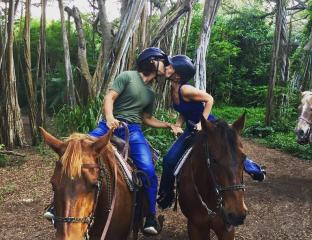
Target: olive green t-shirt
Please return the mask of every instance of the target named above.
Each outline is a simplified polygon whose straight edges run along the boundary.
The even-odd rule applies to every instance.
[[[153,113],[155,94],[150,85],[144,83],[141,77],[137,71],[127,71],[120,73],[114,81],[110,89],[115,91],[119,94],[117,98],[114,103],[113,110],[113,114],[115,118],[119,118],[124,119],[132,123],[142,123],[143,112],[150,114],[154,114]]]

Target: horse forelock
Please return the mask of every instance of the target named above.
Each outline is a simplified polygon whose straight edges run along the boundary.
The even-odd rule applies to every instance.
[[[234,129],[231,128],[228,124],[228,123],[221,119],[220,119],[212,121],[212,122],[216,127],[215,131],[216,137],[219,137],[223,139],[222,142],[224,144],[228,144],[232,157],[235,161],[236,163],[237,143],[237,135]],[[208,144],[207,139],[209,140],[213,136],[210,136],[205,133],[200,133],[202,134],[198,134],[196,142],[207,144]]]
[[[62,168],[62,174],[72,178],[80,177],[81,175],[81,167],[83,163],[83,148],[82,146],[83,142],[87,142],[91,143],[95,141],[90,137],[89,136],[84,134],[74,133],[67,138],[65,142],[68,143],[67,147],[65,152],[61,158]]]

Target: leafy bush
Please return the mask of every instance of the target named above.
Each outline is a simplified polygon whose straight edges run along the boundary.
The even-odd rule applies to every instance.
[[[170,147],[173,143],[175,139],[174,135],[167,129],[158,128],[154,128],[145,126],[143,128],[144,134],[146,138],[151,144],[153,147],[160,151],[160,157],[161,155],[160,161],[157,162],[156,169],[159,170],[161,169],[162,158],[168,151]],[[156,112],[155,117],[160,120],[169,122],[174,123],[177,116],[169,111],[161,110],[160,110]]]
[[[102,107],[102,100],[100,97],[89,103],[84,107],[77,106],[73,108],[71,108],[65,104],[59,112],[55,114],[54,118],[56,125],[57,129],[57,133],[63,136],[67,135],[73,132],[77,132],[86,133],[95,128],[97,125],[98,118],[100,115]]]
[[[5,156],[1,154],[0,155],[0,167],[5,167],[7,163],[7,160]],[[0,149],[1,151],[4,147],[4,145],[2,144],[0,144]]]

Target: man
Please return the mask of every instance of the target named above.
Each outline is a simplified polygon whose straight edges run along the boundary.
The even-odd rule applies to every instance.
[[[142,132],[141,125],[143,123],[150,126],[160,128],[170,128],[176,132],[175,126],[166,122],[159,121],[152,116],[155,98],[155,94],[151,87],[151,83],[160,75],[164,75],[167,62],[167,57],[165,53],[158,48],[151,47],[144,50],[137,58],[137,70],[133,71],[126,71],[121,73],[113,82],[112,86],[104,98],[103,109],[103,120],[99,122],[98,127],[89,133],[90,136],[99,137],[103,135],[111,128],[115,129],[114,134],[123,139],[125,135],[125,129],[120,127],[120,121],[126,122],[128,126],[129,132],[130,156],[138,169],[143,171],[147,174],[150,183],[150,187],[147,186],[147,181],[143,178],[143,183],[147,194],[149,205],[149,212],[144,225],[144,232],[155,235],[159,232],[156,216],[156,199],[158,182],[149,146]]]

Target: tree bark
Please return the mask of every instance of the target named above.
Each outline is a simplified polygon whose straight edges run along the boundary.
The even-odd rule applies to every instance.
[[[284,25],[283,20],[285,16],[286,2],[285,0],[278,0],[277,2],[276,9],[277,7],[276,18],[275,33],[274,35],[272,55],[270,76],[268,90],[266,107],[266,111],[265,124],[267,125],[271,125],[274,115],[276,108],[275,104],[274,103],[274,92],[275,86],[278,78],[279,72],[279,68],[282,72],[283,71],[279,63],[280,61],[281,51],[284,32]]]
[[[23,125],[21,117],[20,108],[18,102],[16,82],[14,66],[13,53],[13,42],[14,38],[13,34],[14,30],[14,1],[10,0],[9,3],[8,17],[7,28],[7,34],[8,38],[5,53],[6,58],[5,75],[6,73],[5,79],[3,82],[3,97],[1,106],[2,110],[1,117],[1,126],[0,124],[2,138],[3,142],[9,150],[13,148],[17,145],[22,146],[26,145],[25,139]]]
[[[65,9],[64,9],[68,14],[74,18],[76,28],[78,36],[78,61],[79,67],[81,74],[87,85],[88,94],[88,99],[92,99],[96,96],[96,92],[94,88],[92,86],[92,77],[89,71],[89,68],[87,58],[87,54],[86,43],[83,29],[82,25],[82,21],[80,16],[80,12],[78,8],[74,6],[71,10],[69,7],[65,7]]]
[[[186,55],[187,47],[189,36],[190,30],[192,19],[192,8],[191,8],[187,15],[186,20],[187,24],[186,22],[186,30],[184,34],[184,39],[181,52],[182,54]]]
[[[46,124],[46,8],[47,0],[41,0],[41,10],[40,33],[40,42],[39,47],[40,45],[39,54],[39,63],[38,74],[38,78],[40,82],[40,108],[39,125],[41,126],[45,126]]]
[[[108,63],[108,67],[105,73],[106,81],[105,79],[104,91],[106,91],[107,87],[111,84],[112,80],[116,77],[120,68],[120,64],[123,57],[129,47],[130,41],[136,28],[143,9],[144,4],[145,0],[131,0],[128,4],[128,8],[122,21],[117,35],[115,38],[110,56],[110,60]]]
[[[71,62],[70,58],[69,45],[67,35],[67,31],[65,22],[64,11],[63,0],[58,0],[59,9],[60,11],[61,23],[63,40],[64,56],[65,65],[66,77],[66,100],[67,104],[71,107],[74,107],[76,104],[75,92],[75,88],[72,70]]]
[[[211,29],[214,23],[217,11],[220,5],[221,1],[219,0],[206,0],[205,3],[203,17],[202,27],[199,46],[197,49],[196,54],[196,73],[194,81],[195,81],[195,87],[204,90],[206,90],[206,56],[210,39]]]
[[[31,11],[30,13],[31,0],[26,0],[25,5],[25,14],[24,37],[24,59],[26,70],[26,78],[25,82],[26,90],[26,94],[29,107],[29,110],[28,115],[29,113],[30,128],[32,140],[32,144],[35,145],[38,143],[38,129],[36,117],[37,116],[36,105],[36,88],[34,84],[33,79],[31,67],[31,59],[30,36],[30,27]]]
[[[190,11],[194,2],[194,0],[185,0],[184,4],[183,4],[179,6],[172,12],[168,18],[163,18],[160,23],[157,30],[155,32],[154,28],[153,31],[157,34],[153,35],[155,36],[149,45],[152,46],[156,46],[158,43],[167,33],[169,31],[173,28],[173,26],[177,24],[177,23],[180,19],[183,16],[189,11]]]
[[[107,69],[107,64],[109,60],[110,50],[112,46],[113,40],[113,38],[111,32],[111,24],[108,22],[106,8],[105,6],[106,0],[98,0],[99,12],[99,18],[101,30],[102,40],[102,53],[101,51],[102,57],[102,62],[101,67],[98,63],[97,67],[99,68],[98,71],[99,77],[98,75],[97,92],[97,96],[99,95],[104,81],[104,79],[105,63]]]

